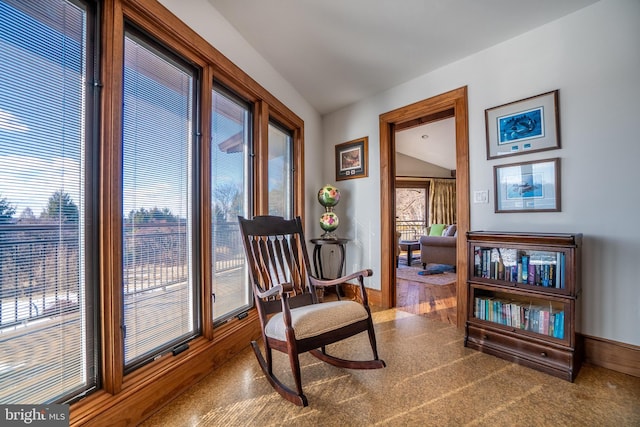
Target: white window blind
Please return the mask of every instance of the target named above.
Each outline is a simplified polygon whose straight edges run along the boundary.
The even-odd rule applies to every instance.
[[[87,184],[87,157],[91,150],[85,136],[91,127],[86,112],[92,108],[86,91],[92,81],[88,71],[93,61],[92,47],[87,45],[88,24],[93,13],[79,2],[55,0],[25,2],[0,0],[0,403],[40,403],[63,402],[94,386],[97,378],[93,332],[95,328],[91,297],[95,283],[87,277],[95,260],[87,249],[88,224],[85,188],[90,188]]]
[[[198,330],[198,299],[194,287],[194,260],[192,239],[193,167],[194,99],[195,71],[133,31],[127,31],[125,39],[125,48],[123,134],[123,300],[125,369],[131,369],[197,334]]]
[[[269,184],[268,182],[269,195],[268,199],[269,209],[269,214],[291,219],[293,215],[293,140],[289,132],[272,122],[269,125],[268,153],[269,152],[268,170]]]
[[[251,175],[250,164],[251,120],[249,105],[220,89],[214,89],[212,100],[211,188],[212,210],[212,244],[213,286],[214,298],[213,311],[214,321],[220,321],[251,306],[252,299],[237,216],[248,216],[250,211],[249,203]]]

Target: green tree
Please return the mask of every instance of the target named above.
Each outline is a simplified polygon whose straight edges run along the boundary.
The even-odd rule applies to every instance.
[[[78,208],[73,201],[68,193],[58,190],[49,198],[46,210],[45,210],[41,216],[46,218],[60,220],[64,222],[78,222],[79,214]]]
[[[16,208],[10,204],[6,198],[2,197],[0,200],[0,223],[9,222],[15,213],[16,212]]]
[[[165,207],[161,209],[157,207],[148,210],[143,207],[136,210],[131,210],[128,215],[127,221],[132,224],[136,224],[157,223],[161,222],[166,223],[178,221],[178,216],[173,215],[170,209]]]

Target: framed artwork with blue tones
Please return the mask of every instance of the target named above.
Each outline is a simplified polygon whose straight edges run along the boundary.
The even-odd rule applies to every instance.
[[[545,93],[485,110],[485,115],[487,150],[487,159],[509,156],[552,149],[560,148],[559,114],[558,105],[558,90]]]
[[[510,212],[560,212],[560,158],[549,159],[494,166],[494,179],[495,213]]]

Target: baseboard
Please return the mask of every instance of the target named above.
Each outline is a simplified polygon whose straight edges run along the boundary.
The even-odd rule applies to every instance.
[[[359,301],[361,300],[359,290],[359,286],[349,283],[342,283],[341,288],[347,298],[352,299]],[[366,290],[369,306],[382,306],[382,294],[380,290],[376,290],[368,288]]]
[[[584,353],[584,358],[585,362],[619,372],[637,377],[640,377],[640,347],[629,344],[614,341],[582,334],[579,334],[583,337]],[[370,306],[382,306],[382,291],[366,288]],[[342,284],[343,290],[348,298],[359,300],[359,292],[356,285],[349,284]]]
[[[640,377],[640,347],[629,344],[614,341],[582,334],[584,342],[585,362],[619,372],[637,377]]]

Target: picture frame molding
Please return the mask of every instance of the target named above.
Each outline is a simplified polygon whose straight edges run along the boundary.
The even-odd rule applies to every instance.
[[[559,107],[559,89],[486,109],[485,114],[486,146],[488,160],[561,148]],[[527,133],[526,126],[523,131],[530,135],[500,142],[501,135],[506,136],[500,129],[501,123],[506,126],[510,119],[514,120],[521,119],[520,114],[529,114],[534,118],[539,118],[540,128],[535,127]],[[514,132],[518,132],[518,123],[516,122]],[[528,122],[520,120],[520,124]]]
[[[335,169],[336,181],[368,177],[368,136],[366,136],[335,145]],[[346,165],[347,160],[355,165]]]
[[[548,159],[535,160],[494,166],[494,213],[535,212],[561,212],[561,189],[560,158],[552,158]],[[513,190],[522,193],[518,199],[517,194],[510,193],[509,184],[517,174],[509,174],[509,169],[531,165],[542,165],[550,163],[550,170],[531,171],[525,180],[521,170],[519,178],[520,184],[533,188],[525,191],[532,194],[525,195],[521,189]],[[534,206],[536,200],[540,200],[539,207]],[[541,185],[540,189],[536,191],[536,184]],[[552,194],[548,194],[550,185],[552,189]]]

